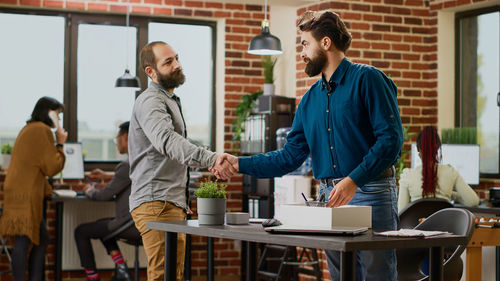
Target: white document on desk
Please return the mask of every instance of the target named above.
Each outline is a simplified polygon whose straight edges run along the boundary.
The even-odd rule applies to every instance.
[[[392,237],[429,237],[448,234],[452,234],[451,233],[444,231],[428,231],[413,229],[399,229],[401,230],[394,231],[374,232],[375,235],[385,236]]]

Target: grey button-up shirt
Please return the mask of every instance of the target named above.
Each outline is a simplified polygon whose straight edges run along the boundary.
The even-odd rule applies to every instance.
[[[181,111],[179,98],[166,90],[157,83],[151,82],[149,87],[136,99],[130,123],[129,134],[129,146],[130,176],[132,183],[129,202],[130,212],[145,202],[158,201],[167,201],[182,208],[186,208],[186,197],[185,192],[187,181],[187,172],[188,166],[204,168],[213,166],[217,157],[216,153],[207,150],[191,143],[186,139],[185,126]]]

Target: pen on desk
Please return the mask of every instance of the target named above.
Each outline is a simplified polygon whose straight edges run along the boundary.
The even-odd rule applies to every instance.
[[[305,195],[303,194],[305,193],[301,193],[302,197],[304,198],[305,202],[309,202],[308,201]]]

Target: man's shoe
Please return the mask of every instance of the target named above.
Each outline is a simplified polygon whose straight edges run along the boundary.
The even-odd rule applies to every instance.
[[[115,272],[112,277],[110,281],[132,281],[133,279],[130,274],[129,270],[126,264],[125,263],[123,264],[116,265]]]

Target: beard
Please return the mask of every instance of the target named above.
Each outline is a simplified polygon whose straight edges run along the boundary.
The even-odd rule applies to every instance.
[[[165,89],[173,89],[178,87],[184,83],[185,81],[185,76],[182,71],[182,69],[177,70],[168,74],[163,74],[159,72],[159,71],[155,69],[158,81],[161,86]]]
[[[304,60],[306,63],[305,73],[310,77],[316,76],[317,75],[321,72],[325,65],[327,61],[327,59],[326,55],[322,50],[318,49],[315,53],[315,57],[311,58],[305,58]]]

